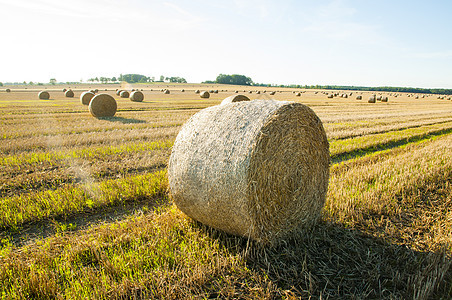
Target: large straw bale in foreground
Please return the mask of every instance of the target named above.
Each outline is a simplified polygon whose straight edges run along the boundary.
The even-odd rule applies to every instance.
[[[175,141],[169,163],[168,172],[171,196],[178,207],[189,216],[205,224],[232,234],[249,237],[260,242],[273,244],[311,225],[317,220],[325,201],[328,183],[330,158],[328,141],[320,120],[310,108],[299,103],[264,100],[253,100],[214,106],[202,110],[196,114],[183,126]]]
[[[111,95],[107,94],[98,94],[92,98],[89,104],[89,110],[91,114],[95,117],[113,117],[115,114],[117,110],[117,105],[116,101]]]
[[[250,101],[250,100],[247,96],[240,94],[236,95],[233,95],[226,98],[221,102],[221,105],[223,105],[236,102],[245,101]]]

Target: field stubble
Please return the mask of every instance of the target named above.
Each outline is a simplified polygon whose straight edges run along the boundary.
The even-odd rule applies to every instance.
[[[37,100],[34,92],[0,93],[1,154],[0,161],[0,235],[1,239],[0,262],[0,296],[14,298],[186,298],[291,298],[312,296],[326,298],[452,298],[451,244],[452,207],[452,104],[433,98],[418,100],[402,97],[374,105],[350,99],[333,99],[308,91],[299,98],[288,92],[275,94],[277,100],[296,100],[311,106],[323,121],[330,141],[333,160],[328,197],[321,222],[304,236],[288,240],[274,248],[263,248],[245,239],[227,235],[187,219],[167,198],[166,163],[180,125],[201,108],[216,104],[232,93],[221,92],[206,100],[202,100],[186,87],[183,94],[178,86],[170,95],[146,91],[143,104],[117,98],[119,110],[114,120],[91,119],[76,98],[66,100],[60,92],[51,93],[51,100]]]

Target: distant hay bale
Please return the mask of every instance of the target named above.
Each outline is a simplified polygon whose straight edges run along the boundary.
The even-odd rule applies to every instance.
[[[92,89],[90,90],[88,91],[94,94],[96,94],[96,91],[94,89]]]
[[[116,101],[111,95],[107,94],[99,94],[94,96],[91,100],[89,104],[89,110],[91,114],[95,117],[113,117],[115,114],[117,110],[117,105]]]
[[[85,91],[87,92],[83,92],[80,97],[80,100],[83,105],[89,105],[90,102],[95,95],[95,94],[89,91]]]
[[[331,99],[332,97],[333,99],[333,94],[331,94],[326,97]]]
[[[97,89],[94,90],[96,94],[100,91]]]
[[[185,92],[185,90],[183,89],[181,89],[181,92]]]
[[[235,89],[235,93],[238,93],[240,91],[236,90]]]
[[[388,97],[385,96],[381,98],[381,101],[384,102],[388,102]]]
[[[295,94],[297,97],[301,96],[301,92],[300,94],[299,92]]]
[[[362,96],[361,95],[357,95],[359,96],[356,96],[356,100],[362,100]]]
[[[165,89],[163,93],[166,94],[170,94],[170,90],[166,89]]]
[[[374,95],[372,96],[370,96],[368,100],[368,103],[376,103],[376,96]]]
[[[376,100],[381,101],[382,100],[382,96],[378,96],[376,99]]]
[[[214,90],[214,93],[218,93],[218,90]]]
[[[272,244],[277,243],[310,227],[318,220],[325,201],[328,183],[330,158],[328,141],[321,121],[311,109],[303,104],[270,100],[254,100],[214,106],[202,110],[191,117],[178,134],[173,147],[168,167],[170,194],[176,205],[188,216],[205,224],[232,234],[249,237],[264,244]]]
[[[236,102],[245,101],[250,101],[250,100],[247,96],[240,94],[236,95],[233,95],[226,98],[221,102],[221,105],[223,105]]]
[[[260,94],[261,92],[260,91],[256,91],[256,94]]]
[[[276,92],[274,91],[272,91],[268,94],[271,95],[275,95]]]
[[[208,91],[204,91],[200,93],[200,97],[203,98],[209,98],[210,97],[210,93]]]
[[[130,100],[134,102],[142,102],[144,99],[144,94],[140,91],[133,91],[130,95]]]
[[[5,91],[8,93],[12,92],[11,91],[11,89],[7,88]]]
[[[250,89],[249,93],[252,94],[252,91]]]
[[[117,91],[116,89],[116,94],[118,97],[123,90],[118,89]]]
[[[73,91],[69,89],[69,91],[68,89],[65,93],[65,97],[69,97],[70,98],[74,97],[74,92]]]
[[[68,90],[65,88],[63,88],[62,91],[64,93]]]
[[[125,90],[121,91],[120,96],[122,98],[129,98],[130,95],[128,91],[123,91]]]
[[[49,92],[45,91],[40,91],[38,95],[39,99],[47,100],[51,97],[50,96]]]
[[[195,93],[198,94],[200,93],[200,90],[195,90]]]

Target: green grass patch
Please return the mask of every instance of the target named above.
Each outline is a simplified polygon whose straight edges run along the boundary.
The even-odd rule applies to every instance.
[[[174,142],[173,140],[165,140],[161,141],[156,141],[137,143],[130,143],[117,146],[110,146],[90,147],[69,151],[65,150],[44,152],[36,152],[0,157],[0,166],[19,166],[24,165],[37,164],[45,162],[51,165],[55,165],[62,161],[73,159],[96,159],[113,155],[124,153],[148,151],[171,148]]]
[[[67,186],[54,190],[48,190],[20,196],[7,197],[0,199],[0,228],[14,228],[26,222],[38,221],[45,218],[63,216],[80,212],[92,210],[104,206],[113,206],[132,201],[139,201],[145,199],[150,199],[166,195],[167,185],[166,170],[148,174],[128,177],[122,179],[108,180],[96,183],[74,186]]]

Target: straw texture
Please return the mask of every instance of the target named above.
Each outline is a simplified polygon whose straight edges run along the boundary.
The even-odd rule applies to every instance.
[[[116,101],[111,95],[107,94],[98,94],[92,98],[89,104],[89,110],[91,114],[95,117],[113,117],[115,114],[117,110],[117,105]]]
[[[171,196],[178,207],[189,216],[205,224],[232,234],[249,237],[265,244],[269,243],[273,244],[312,225],[318,218],[326,196],[329,173],[329,146],[321,121],[310,108],[299,103],[264,100],[253,100],[214,106],[203,110],[193,116],[182,128],[175,141],[169,163],[168,172]]]
[[[236,102],[245,101],[250,101],[250,100],[247,96],[240,94],[236,95],[233,95],[226,98],[221,102],[221,105],[223,105]]]

